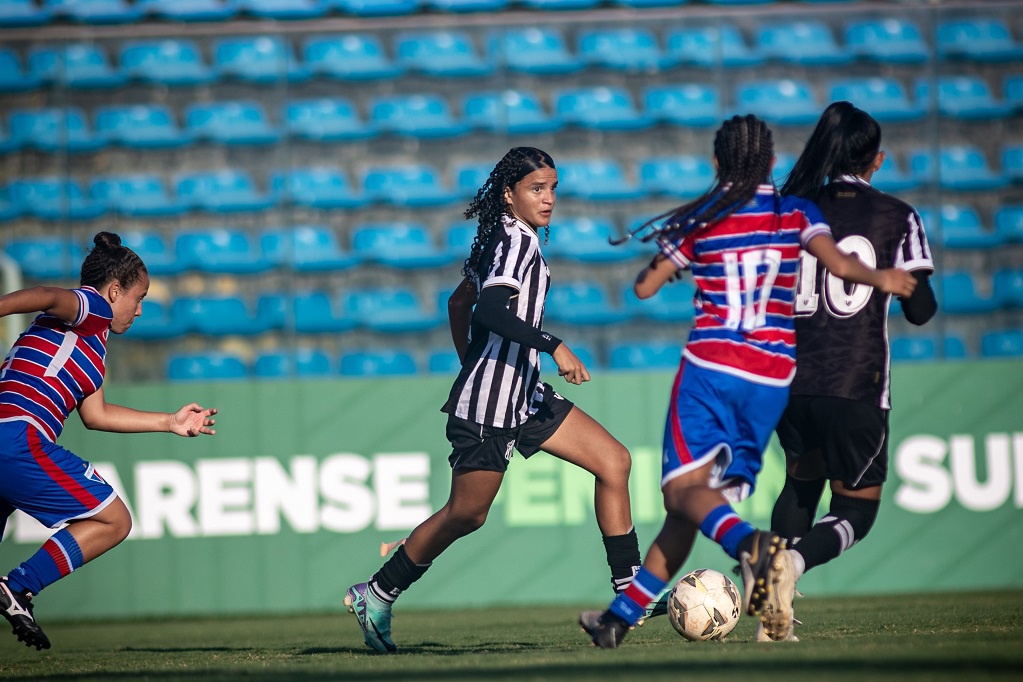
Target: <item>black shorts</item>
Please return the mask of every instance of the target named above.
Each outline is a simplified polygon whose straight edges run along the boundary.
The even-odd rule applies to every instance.
[[[886,481],[888,465],[889,411],[867,403],[831,396],[792,396],[777,428],[780,443],[788,456],[796,457],[819,450],[822,456],[828,480],[839,480],[850,490],[882,485]]]
[[[448,459],[452,469],[479,469],[505,472],[516,448],[524,458],[528,458],[540,450],[541,446],[557,431],[573,407],[573,403],[556,393],[549,384],[544,384],[544,398],[538,410],[519,426],[511,428],[493,427],[449,415],[446,428],[446,435],[452,446],[452,452]]]

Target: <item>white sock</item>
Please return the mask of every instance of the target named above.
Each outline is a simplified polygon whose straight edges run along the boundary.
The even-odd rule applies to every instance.
[[[802,577],[805,571],[805,559],[799,552],[794,549],[789,549],[788,551],[791,557],[797,580]]]

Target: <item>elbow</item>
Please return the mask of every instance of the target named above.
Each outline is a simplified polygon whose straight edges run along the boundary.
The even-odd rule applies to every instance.
[[[633,289],[635,294],[639,299],[643,300],[651,298],[656,293],[657,289],[648,285],[645,281],[637,281],[634,285]]]
[[[916,326],[922,326],[932,319],[936,313],[937,309],[936,301],[932,301],[927,307],[906,307],[904,302],[903,310],[905,319],[912,324]]]

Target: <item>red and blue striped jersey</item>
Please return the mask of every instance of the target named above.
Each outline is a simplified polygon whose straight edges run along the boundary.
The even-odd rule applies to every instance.
[[[798,274],[800,250],[815,236],[831,233],[815,203],[796,197],[779,197],[771,185],[762,185],[749,203],[725,219],[696,230],[677,241],[659,239],[660,251],[681,269],[691,269],[697,289],[695,318],[683,356],[694,364],[735,375],[760,384],[788,386],[795,372],[795,353],[794,300]]]
[[[106,344],[112,319],[112,310],[105,298],[91,286],[72,290],[79,299],[79,317],[72,323],[44,314],[38,316],[12,347],[0,369],[0,421],[25,421],[33,425],[52,441],[56,441],[70,412],[102,385],[105,372]]]

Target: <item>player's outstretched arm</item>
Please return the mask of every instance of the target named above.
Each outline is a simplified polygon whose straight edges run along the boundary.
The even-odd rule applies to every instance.
[[[17,314],[45,313],[71,323],[75,322],[79,314],[80,306],[78,297],[75,293],[68,289],[56,287],[40,286],[16,291],[0,296],[0,317]]]
[[[652,297],[668,282],[679,274],[679,268],[660,252],[651,261],[638,275],[634,285],[634,291],[639,299],[646,299]]]
[[[806,246],[807,250],[820,261],[829,272],[848,282],[866,284],[884,292],[906,297],[912,294],[917,282],[913,275],[901,269],[893,268],[877,270],[864,265],[856,256],[842,252],[829,234],[821,234],[812,238]]]
[[[213,417],[218,411],[214,408],[204,408],[196,403],[189,404],[172,413],[142,411],[123,406],[107,403],[101,388],[81,402],[78,407],[79,416],[86,427],[93,430],[123,433],[168,432],[187,437],[215,434]]]

